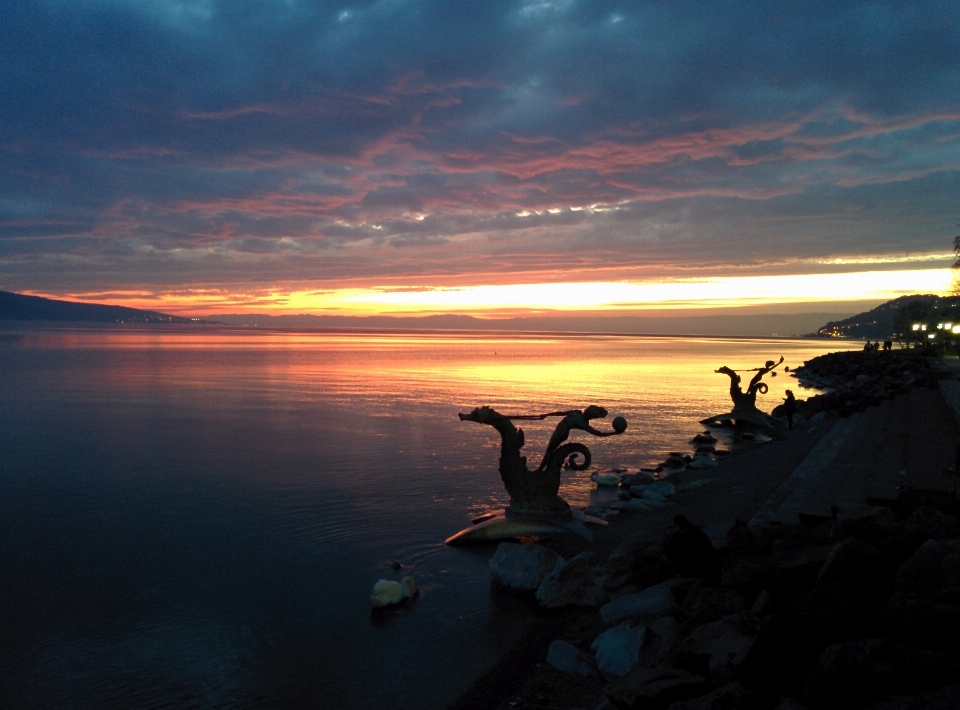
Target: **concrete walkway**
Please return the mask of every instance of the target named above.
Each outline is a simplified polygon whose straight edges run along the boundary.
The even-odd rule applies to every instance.
[[[820,519],[832,517],[835,513],[850,514],[878,504],[891,503],[904,490],[941,494],[956,492],[956,477],[944,475],[944,470],[953,467],[960,426],[960,380],[941,380],[939,389],[913,389],[840,421],[825,435],[786,481],[776,490],[750,522],[753,527],[774,524],[795,524],[805,518]]]

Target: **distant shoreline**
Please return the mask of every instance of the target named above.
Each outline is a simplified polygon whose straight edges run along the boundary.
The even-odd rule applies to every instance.
[[[185,323],[147,322],[97,322],[75,321],[21,320],[0,319],[0,330],[23,328],[34,330],[48,329],[109,330],[113,329],[154,331],[163,330],[182,332],[187,328],[191,332],[215,331],[250,334],[260,333],[293,334],[366,335],[407,335],[414,334],[458,337],[477,336],[494,336],[498,338],[548,337],[671,338],[682,339],[695,338],[722,340],[753,340],[839,342],[859,342],[862,338],[841,338],[821,336],[814,333],[799,335],[753,335],[651,332],[584,331],[564,330],[531,330],[454,328],[347,326],[306,327],[288,326],[241,326],[206,321]]]

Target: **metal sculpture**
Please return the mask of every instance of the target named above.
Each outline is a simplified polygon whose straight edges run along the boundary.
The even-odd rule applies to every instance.
[[[715,370],[715,373],[728,375],[730,379],[730,395],[734,405],[731,412],[704,420],[712,422],[731,421],[746,421],[765,428],[773,428],[776,424],[774,419],[756,407],[756,398],[758,393],[765,394],[768,390],[768,385],[761,381],[764,375],[772,371],[782,363],[784,359],[781,355],[779,361],[768,360],[763,367],[746,370],[746,372],[756,372],[749,384],[745,393],[741,387],[741,378],[737,371],[725,366]]]
[[[572,430],[582,430],[599,437],[615,436],[626,430],[626,420],[621,417],[614,418],[614,431],[600,431],[590,424],[591,420],[608,416],[604,408],[592,405],[582,410],[559,411],[540,415],[503,415],[488,406],[479,407],[466,414],[458,414],[461,421],[470,421],[491,426],[501,435],[499,471],[505,488],[510,496],[510,503],[504,513],[486,516],[446,541],[451,544],[498,539],[560,531],[574,531],[592,540],[592,535],[583,525],[584,521],[603,524],[604,521],[575,513],[558,493],[563,465],[577,471],[587,469],[592,461],[590,451],[583,443],[566,441]],[[513,425],[513,420],[543,420],[551,417],[562,417],[551,437],[540,465],[532,470],[527,467],[527,459],[520,452],[525,442],[523,430]]]

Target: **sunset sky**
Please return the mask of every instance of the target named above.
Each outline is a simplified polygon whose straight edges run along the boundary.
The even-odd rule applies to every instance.
[[[699,1],[315,2],[296,0],[0,0],[0,290],[118,304],[192,315],[224,313],[416,313],[631,312],[659,309],[804,304],[817,312],[916,292],[939,293],[950,287],[953,238],[960,233],[960,2],[713,2]]]

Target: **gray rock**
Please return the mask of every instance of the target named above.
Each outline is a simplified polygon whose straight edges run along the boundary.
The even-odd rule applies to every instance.
[[[825,419],[826,413],[822,411],[814,415],[809,418],[809,423],[817,423]]]
[[[698,453],[688,465],[692,469],[703,469],[717,467],[718,465],[717,461],[708,456],[703,456]]]
[[[907,695],[926,690],[955,679],[958,664],[948,656],[929,650],[903,645],[883,639],[874,638],[836,643],[826,648],[820,656],[804,687],[805,695],[819,702],[818,707],[827,704],[836,707],[848,707],[888,695]]]
[[[668,707],[671,703],[696,697],[702,694],[707,687],[705,679],[687,671],[671,667],[662,666],[652,669],[637,667],[626,675],[611,682],[605,690],[607,696],[617,704],[628,707]]]
[[[659,480],[646,486],[644,494],[655,493],[665,498],[675,495],[676,491],[674,484],[666,480]]]
[[[662,553],[662,544],[658,535],[646,532],[632,534],[624,539],[610,554],[607,560],[606,567],[607,588],[614,588],[620,587],[630,582],[633,575],[635,565],[638,560],[651,555],[655,558],[659,558]]]
[[[743,662],[753,645],[759,625],[759,619],[748,613],[735,615],[697,627],[681,642],[678,652],[678,658],[685,657],[692,660],[701,657],[708,658],[709,675],[714,679],[729,678]]]
[[[786,546],[770,554],[733,559],[724,566],[721,577],[721,586],[734,588],[748,596],[753,596],[763,589],[769,590],[775,599],[795,597],[800,591],[813,585],[820,570],[835,545],[822,545],[806,546],[802,545],[798,547]]]
[[[926,539],[943,540],[960,538],[960,527],[956,518],[946,514],[931,506],[921,505],[914,510],[906,521],[906,526],[918,529]]]
[[[707,478],[705,479],[698,479],[679,484],[675,486],[676,492],[684,492],[697,489],[711,484],[720,479]]]
[[[744,596],[733,590],[729,589],[697,585],[690,590],[685,599],[681,608],[681,612],[686,619],[694,617],[700,619],[705,623],[736,612],[746,608],[747,602]]]
[[[662,506],[666,501],[666,497],[658,490],[651,490],[651,486],[636,486],[631,488],[631,495],[635,496],[641,499],[645,504]]]
[[[609,624],[630,617],[652,618],[675,613],[680,610],[673,594],[673,589],[677,583],[675,579],[646,588],[640,593],[625,595],[601,607],[601,613],[604,623]]]
[[[621,485],[629,488],[636,485],[647,485],[655,482],[656,478],[650,474],[645,472],[639,472],[634,474],[628,475],[623,478]]]
[[[644,638],[645,630],[643,626],[631,627],[627,621],[599,635],[590,646],[594,650],[597,668],[604,674],[608,676],[620,677],[629,672],[639,661],[640,651]]]
[[[648,667],[653,667],[661,664],[663,660],[671,656],[675,647],[679,640],[680,624],[671,616],[664,616],[650,622],[647,626],[643,647],[641,649],[641,665]]]
[[[952,540],[929,540],[923,544],[909,560],[900,567],[896,577],[896,595],[901,597],[906,596],[915,596],[934,602],[942,602],[954,604],[960,602],[960,539]]]
[[[612,552],[607,563],[607,589],[614,589],[629,583],[634,585],[640,590],[661,582],[676,575],[676,570],[663,553],[663,537],[656,533],[644,532],[631,535]]]
[[[500,585],[521,592],[535,592],[548,574],[564,563],[563,558],[553,551],[541,545],[504,542],[499,545],[489,564],[494,581]]]
[[[760,592],[751,608],[751,612],[759,617],[764,617],[773,611],[773,602],[770,593],[765,589]]]
[[[867,512],[853,515],[842,514],[837,517],[831,535],[838,539],[853,537],[875,545],[900,530],[902,526],[895,512],[887,507],[875,507]]]
[[[614,506],[622,512],[634,514],[650,512],[656,507],[663,507],[664,503],[661,502],[653,503],[639,499],[624,500]]]
[[[545,576],[536,592],[536,599],[543,607],[556,608],[571,606],[600,606],[608,598],[604,584],[606,576],[603,563],[597,555],[591,552],[582,552],[562,565],[556,567]]]
[[[720,687],[704,696],[689,700],[676,702],[669,706],[669,710],[758,710],[769,707],[767,700],[763,695],[749,689],[737,681]]]
[[[915,596],[894,596],[883,610],[880,619],[880,629],[883,636],[903,643],[921,645],[925,647],[950,652],[955,652],[960,622],[960,605],[935,602]]]
[[[851,537],[841,541],[832,549],[819,572],[816,580],[818,584],[838,584],[848,596],[853,606],[859,609],[879,609],[886,601],[892,591],[893,571],[890,560],[875,547],[864,541]]]
[[[957,710],[957,700],[960,696],[960,682],[944,686],[937,689],[913,696],[902,696],[889,698],[870,705],[865,710]]]
[[[797,699],[792,697],[782,697],[774,710],[808,710],[808,707]]]
[[[554,640],[549,647],[547,657],[547,663],[560,671],[567,673],[574,673],[585,676],[594,674],[594,666],[592,658],[572,644],[561,640]]]

